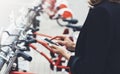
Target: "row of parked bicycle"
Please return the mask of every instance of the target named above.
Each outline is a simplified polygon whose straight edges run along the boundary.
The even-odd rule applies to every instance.
[[[66,28],[63,33],[64,34],[69,34],[69,28],[70,28],[74,31],[72,32],[79,31],[80,31],[81,27],[81,26],[72,25],[78,23],[78,20],[74,18],[73,14],[70,8],[67,0],[41,0],[40,4],[36,5],[33,5],[35,6],[27,9],[29,10],[25,13],[27,14],[20,15],[22,16],[17,19],[19,20],[11,19],[11,21],[13,21],[9,27],[3,31],[1,32],[0,39],[0,74],[33,74],[31,73],[30,73],[25,70],[22,71],[24,72],[19,72],[18,59],[20,57],[21,57],[28,61],[32,61],[32,57],[28,54],[27,55],[26,51],[30,51],[32,49],[36,50],[39,54],[43,56],[49,61],[51,70],[62,71],[60,70],[64,69],[70,74],[69,66],[68,68],[66,65],[62,65],[61,63],[62,63],[66,60],[62,60],[62,56],[61,55],[57,55],[57,57],[55,54],[49,46],[49,44],[55,44],[57,45],[57,43],[56,43],[52,40],[53,36],[45,35],[47,34],[38,33],[40,26],[40,20],[36,19],[44,13],[47,13],[51,20],[56,20],[59,26],[66,27]],[[50,52],[51,57],[47,56],[45,53],[40,51],[33,43],[38,43],[42,45],[47,48]],[[74,42],[74,37],[76,36],[70,36],[70,37]],[[14,23],[17,21],[19,21],[19,23]],[[39,39],[35,38],[38,37]],[[14,18],[13,16],[12,18]],[[42,37],[44,38],[41,38]]]

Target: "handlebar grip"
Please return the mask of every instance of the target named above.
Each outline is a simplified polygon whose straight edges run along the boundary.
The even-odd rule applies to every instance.
[[[30,43],[34,43],[38,42],[34,39],[28,41],[29,45]]]
[[[5,62],[6,62],[5,59],[4,60],[1,56],[0,58],[0,70],[1,70]]]
[[[27,46],[32,43],[36,43],[37,41],[34,39],[33,39],[26,41],[26,44],[25,45]]]
[[[6,54],[4,52],[0,52],[0,70],[1,70],[6,61],[7,60],[3,57],[6,57]]]
[[[79,26],[71,25],[67,25],[65,26],[71,28],[75,31],[80,31],[82,27],[83,26]]]
[[[63,21],[73,24],[77,24],[78,22],[78,20],[76,19],[67,20],[69,19],[63,19]]]
[[[30,61],[32,60],[32,57],[29,55],[21,51],[18,53],[18,56],[23,57],[25,60]]]
[[[58,47],[58,44],[47,38],[43,39],[45,40],[51,44],[57,45]]]

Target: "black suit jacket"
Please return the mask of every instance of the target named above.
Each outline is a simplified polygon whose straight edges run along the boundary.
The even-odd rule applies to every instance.
[[[106,1],[96,6],[95,8],[91,9],[86,20],[79,36],[78,39],[75,52],[75,56],[71,56],[69,61],[68,63],[68,67],[69,65],[72,73],[73,74],[120,74],[120,4],[112,3]]]

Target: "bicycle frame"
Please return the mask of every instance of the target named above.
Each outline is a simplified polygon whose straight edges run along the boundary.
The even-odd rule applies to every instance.
[[[65,69],[70,72],[69,73],[70,74],[71,74],[70,71],[70,68],[66,66],[64,66],[60,64],[62,60],[62,56],[60,55],[59,54],[55,62],[54,60],[53,60],[49,57],[43,52],[42,52],[35,47],[36,46],[32,44],[28,45],[32,48],[44,57],[48,60],[51,65],[55,67],[55,69],[59,68],[60,69]],[[46,48],[51,52],[54,54],[55,54],[53,50],[49,47],[48,43],[42,40],[37,40],[38,43],[42,45]],[[40,36],[49,38],[53,38],[53,37],[48,35],[35,32],[34,34]]]

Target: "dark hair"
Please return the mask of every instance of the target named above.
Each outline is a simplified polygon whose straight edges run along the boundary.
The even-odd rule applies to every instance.
[[[107,1],[115,3],[120,3],[120,0],[90,0],[88,3],[93,6],[98,4],[104,1]]]

